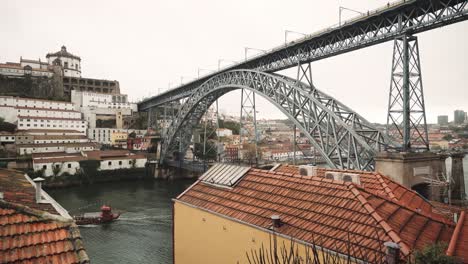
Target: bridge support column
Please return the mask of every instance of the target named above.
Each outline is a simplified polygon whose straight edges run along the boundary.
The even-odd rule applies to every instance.
[[[243,142],[242,141],[244,123],[252,121],[254,131],[253,132],[255,148],[255,162],[258,166],[258,161],[259,157],[258,152],[258,136],[257,129],[256,114],[255,93],[249,90],[245,89],[241,89],[241,107],[240,116],[239,147],[239,151],[241,150]],[[248,133],[249,137],[253,136]],[[244,122],[244,118],[245,120],[247,122]]]
[[[155,106],[154,108],[150,108],[148,111],[148,128],[151,128],[157,130],[157,118],[158,120],[157,113],[157,109]]]
[[[402,151],[417,150],[429,150],[423,90],[418,43],[417,37],[404,35],[395,39],[394,44],[392,68],[387,120],[387,134],[397,140],[402,144]]]

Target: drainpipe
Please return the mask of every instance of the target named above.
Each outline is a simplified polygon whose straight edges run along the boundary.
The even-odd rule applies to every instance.
[[[38,203],[40,203],[42,199],[41,197],[42,189],[42,182],[46,180],[40,177],[38,177],[32,180],[35,182],[35,186],[36,192],[35,191],[36,201]]]

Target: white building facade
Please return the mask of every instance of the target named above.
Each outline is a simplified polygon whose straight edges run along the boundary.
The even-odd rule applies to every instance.
[[[44,144],[17,144],[16,148],[18,155],[27,155],[39,153],[53,153],[57,152],[72,153],[78,153],[82,151],[90,151],[95,150],[96,146],[94,143],[48,143]]]
[[[105,120],[108,119],[115,119],[117,128],[122,128],[123,120],[123,116],[130,116],[135,112],[137,112],[137,104],[128,102],[127,95],[117,94],[106,94],[72,90],[71,93],[71,100],[75,107],[75,110],[82,112],[86,121],[88,122],[90,128],[96,128],[96,120],[101,119]]]
[[[127,135],[134,132],[138,138],[140,135],[141,137],[145,135],[146,134],[146,130],[127,129],[105,128],[89,128],[88,130],[88,134],[87,134],[89,139],[96,142],[107,145],[111,145],[112,143],[112,136],[115,132],[115,134],[126,133]]]
[[[58,65],[62,66],[63,72],[63,76],[70,77],[74,77],[81,78],[81,58],[68,52],[65,46],[62,46],[60,51],[54,53],[50,53],[46,55],[49,65]]]
[[[74,109],[73,104],[69,102],[15,97],[9,96],[0,96],[0,117],[3,117],[7,122],[16,123],[18,130],[41,129],[54,129],[79,131],[82,133],[86,133],[88,125],[82,118],[82,114]]]

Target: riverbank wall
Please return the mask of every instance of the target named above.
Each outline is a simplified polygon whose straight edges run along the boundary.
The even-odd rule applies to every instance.
[[[46,179],[43,184],[43,187],[48,189],[55,188],[61,188],[75,186],[88,185],[96,183],[110,182],[119,181],[128,181],[154,179],[147,174],[146,168],[133,168],[131,169],[122,169],[107,171],[98,171],[92,174],[85,173],[81,173],[73,175],[65,174],[58,176],[42,177]],[[33,178],[39,176],[34,173],[27,173]]]

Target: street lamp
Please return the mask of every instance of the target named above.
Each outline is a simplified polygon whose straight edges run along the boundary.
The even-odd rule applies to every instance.
[[[361,15],[364,15],[364,13],[356,10],[340,6],[339,9],[339,26],[341,26],[341,20],[342,12],[343,10],[347,10],[352,12],[357,13]]]
[[[181,76],[181,85],[183,85],[183,80],[184,78],[193,79],[197,79],[195,77],[185,76]]]
[[[288,33],[297,34],[304,36],[308,36],[306,34],[294,31],[289,30],[285,30],[285,44],[287,44],[287,39]]]
[[[267,51],[262,49],[253,48],[247,47],[243,48],[245,49],[245,60],[247,60],[247,56],[248,50],[260,51],[264,53],[267,53]]]
[[[198,68],[198,78],[200,78],[200,72],[203,71],[208,71],[212,73],[217,72],[215,70],[200,68]]]
[[[218,59],[218,71],[220,70],[221,66],[221,62],[225,61],[224,62],[238,63],[237,61],[229,60],[222,59]]]

